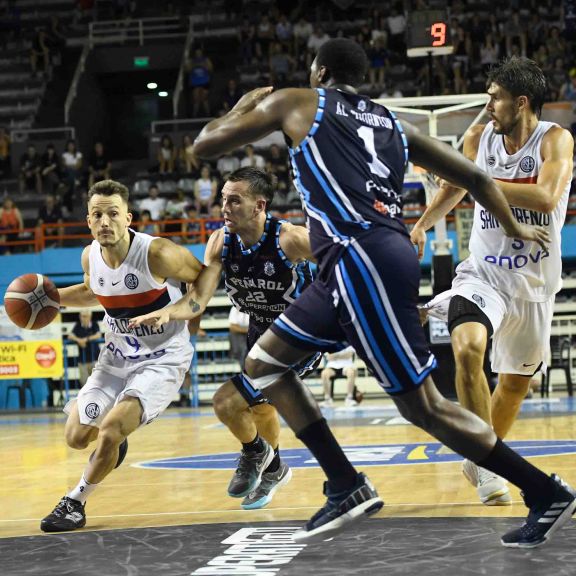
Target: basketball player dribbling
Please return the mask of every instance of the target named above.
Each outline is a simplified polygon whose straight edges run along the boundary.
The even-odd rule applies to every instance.
[[[498,181],[519,222],[543,224],[550,232],[551,242],[546,250],[504,234],[498,221],[480,203],[476,203],[470,245],[470,256],[459,265],[450,290],[438,295],[424,307],[428,313],[448,322],[456,365],[456,388],[459,402],[492,426],[499,437],[504,438],[512,426],[534,375],[546,370],[545,361],[549,345],[555,295],[562,288],[561,229],[564,224],[573,168],[573,139],[570,132],[553,123],[539,120],[547,89],[546,77],[536,63],[525,58],[512,58],[504,61],[490,71],[487,83],[490,99],[486,107],[491,120],[488,124],[472,126],[464,138],[464,154]],[[411,236],[421,255],[426,238],[425,231],[448,213],[467,192],[444,183],[412,231]],[[508,488],[502,478],[465,459],[463,469],[466,477],[477,489],[481,501],[487,505],[506,505],[512,503]],[[493,336],[491,363],[493,371],[499,374],[498,383],[491,400],[483,363],[489,336]]]
[[[195,281],[203,265],[186,249],[167,240],[136,232],[129,228],[132,216],[128,211],[128,189],[118,182],[107,180],[95,184],[89,192],[87,221],[94,239],[81,255],[85,282],[59,290],[62,305],[83,307],[101,304],[105,310],[105,342],[93,371],[76,399],[68,403],[65,410],[68,414],[65,430],[66,442],[71,448],[83,449],[96,440],[96,447],[77,485],[63,497],[51,513],[41,521],[41,529],[46,532],[63,532],[81,528],[86,524],[85,500],[123,459],[127,449],[127,437],[142,425],[150,423],[167,408],[181,386],[193,355],[188,329],[185,322],[175,322],[158,329],[145,326],[133,329],[128,326],[129,318],[165,307],[181,298],[180,283]]]
[[[310,71],[311,89],[257,89],[244,96],[228,114],[207,124],[195,142],[194,151],[198,157],[213,157],[280,129],[291,145],[290,153],[296,184],[304,202],[313,253],[318,262],[319,274],[315,281],[272,325],[251,349],[245,363],[246,377],[265,394],[317,460],[328,478],[324,488],[327,502],[294,537],[298,543],[327,538],[382,507],[383,503],[366,476],[355,470],[336,441],[311,394],[298,378],[282,382],[279,377],[314,350],[331,351],[346,341],[351,344],[395,402],[403,416],[467,458],[520,486],[530,512],[523,526],[502,536],[504,546],[533,547],[544,543],[569,520],[576,507],[576,496],[556,475],[548,476],[506,446],[483,420],[441,396],[430,376],[436,362],[427,345],[417,309],[420,269],[416,254],[402,219],[401,196],[405,168],[409,155],[414,163],[467,190],[498,219],[507,236],[543,246],[550,240],[543,227],[518,223],[503,194],[489,176],[450,147],[421,134],[407,124],[398,122],[390,111],[356,92],[367,72],[368,60],[364,50],[354,41],[341,38],[328,41],[319,49]]]

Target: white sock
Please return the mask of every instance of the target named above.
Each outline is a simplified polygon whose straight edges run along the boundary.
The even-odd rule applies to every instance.
[[[76,500],[84,504],[89,496],[98,486],[98,484],[92,484],[88,482],[83,474],[81,479],[77,486],[66,495],[70,498]]]

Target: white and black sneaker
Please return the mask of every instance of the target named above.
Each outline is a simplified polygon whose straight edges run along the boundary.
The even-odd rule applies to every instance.
[[[551,478],[554,483],[554,493],[545,500],[536,502],[529,506],[530,510],[525,523],[519,528],[508,532],[501,539],[502,544],[507,547],[533,548],[543,544],[558,530],[568,522],[576,509],[576,492],[556,474],[552,474]]]
[[[512,501],[508,486],[506,480],[490,471],[485,469],[466,459],[463,462],[462,470],[464,475],[467,479],[477,490],[478,495],[482,503],[488,506],[506,506],[511,505]]]
[[[309,520],[307,524],[293,535],[293,539],[297,542],[312,542],[324,540],[343,530],[352,524],[361,520],[377,512],[383,507],[384,503],[369,480],[363,473],[359,473],[356,486],[348,492],[335,494],[331,493],[328,482],[324,482],[324,494],[328,499],[325,505]]]
[[[43,532],[63,532],[76,530],[84,527],[86,523],[85,505],[78,501],[70,498],[68,496],[64,496],[52,512],[41,521],[40,527]]]
[[[273,472],[264,472],[259,486],[245,497],[241,505],[243,509],[249,510],[262,508],[268,505],[272,500],[276,491],[290,482],[292,475],[291,469],[281,460],[278,470]]]

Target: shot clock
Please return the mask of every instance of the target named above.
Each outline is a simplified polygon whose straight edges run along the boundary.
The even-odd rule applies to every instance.
[[[451,33],[446,10],[425,10],[423,11],[413,11],[408,14],[408,18],[406,35],[407,55],[409,57],[434,56],[439,55],[451,54],[453,50]]]

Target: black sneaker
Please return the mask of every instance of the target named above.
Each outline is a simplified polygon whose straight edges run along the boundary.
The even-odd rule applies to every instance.
[[[502,544],[507,547],[533,548],[543,544],[558,530],[569,521],[576,508],[576,492],[556,474],[552,474],[551,478],[555,483],[554,495],[545,502],[537,502],[532,505],[525,523],[519,528],[506,533],[501,539]]]
[[[246,452],[243,450],[238,460],[237,468],[228,486],[228,495],[235,498],[244,497],[254,490],[260,484],[263,472],[270,464],[274,458],[274,451],[270,445],[263,440],[266,448],[261,452]]]
[[[278,470],[274,472],[264,472],[260,484],[244,498],[241,507],[247,510],[263,508],[269,504],[272,500],[276,491],[290,482],[292,475],[291,469],[281,460]]]
[[[84,527],[86,523],[85,506],[80,502],[71,498],[64,496],[52,512],[41,521],[41,530],[45,532],[63,532],[76,530]]]
[[[127,438],[120,444],[119,449],[119,453],[117,462],[115,466],[115,469],[119,467],[122,463],[124,460],[127,453],[128,447],[128,440]],[[92,452],[89,458],[90,463],[91,462],[95,453],[96,452]]]
[[[328,483],[324,482],[324,494],[328,499],[325,505],[309,520],[307,524],[293,535],[293,539],[297,542],[311,542],[324,540],[343,530],[350,525],[377,512],[383,507],[384,503],[366,476],[360,473],[355,487],[347,493],[331,494]]]

